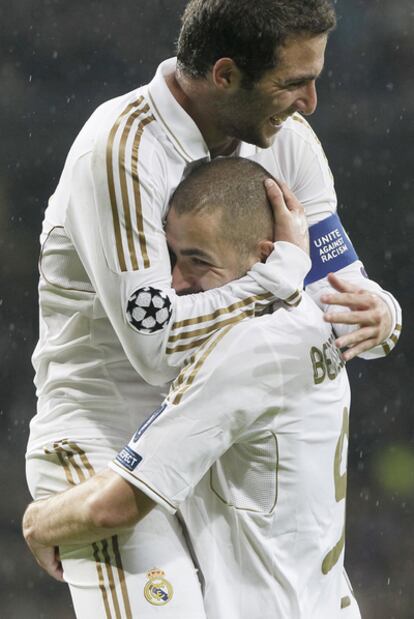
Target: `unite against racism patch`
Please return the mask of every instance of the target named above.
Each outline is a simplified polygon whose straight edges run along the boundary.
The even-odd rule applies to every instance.
[[[335,272],[359,260],[354,248],[337,214],[333,215],[312,226],[309,228],[310,242],[310,256],[312,263],[312,267],[305,279],[305,286],[326,277],[331,272]]]

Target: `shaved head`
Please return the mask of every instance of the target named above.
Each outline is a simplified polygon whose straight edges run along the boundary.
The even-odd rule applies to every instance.
[[[265,192],[264,181],[272,176],[260,165],[247,159],[234,157],[235,158],[218,158],[211,162],[200,164],[187,176],[177,188],[171,200],[171,206],[178,216],[185,214],[204,212],[219,217],[219,233],[228,243],[233,245],[243,256],[251,252],[261,239],[273,240],[273,214]]]

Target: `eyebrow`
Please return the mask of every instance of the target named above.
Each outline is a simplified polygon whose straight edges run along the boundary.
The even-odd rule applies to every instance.
[[[180,251],[180,254],[184,256],[194,256],[205,259],[211,262],[211,258],[208,253],[204,252],[204,251],[197,248],[187,248],[189,249],[184,249]]]
[[[323,72],[324,68],[324,66],[319,74],[313,74],[315,73],[305,75],[279,82],[279,86],[281,87],[292,86],[290,85],[300,84],[304,82],[316,80],[320,78]]]

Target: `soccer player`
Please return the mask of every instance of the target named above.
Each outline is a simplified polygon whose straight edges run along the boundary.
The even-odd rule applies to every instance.
[[[37,415],[32,419],[27,454],[27,477],[32,496],[38,499],[60,491],[92,475],[117,453],[131,431],[160,400],[160,385],[175,377],[182,363],[220,327],[238,322],[277,298],[295,306],[308,268],[301,228],[292,227],[300,210],[294,195],[284,186],[287,209],[275,185],[268,190],[278,214],[274,238],[278,241],[265,263],[255,264],[243,278],[216,289],[180,298],[171,287],[171,268],[163,225],[173,190],[197,162],[233,153],[259,161],[271,174],[288,184],[302,203],[313,232],[314,263],[306,289],[325,308],[327,302],[347,306],[329,319],[337,323],[338,345],[348,349],[344,356],[382,357],[396,344],[401,326],[400,309],[393,297],[362,275],[361,267],[335,215],[336,201],[332,178],[322,148],[303,116],[314,111],[316,104],[315,82],[322,69],[328,34],[336,22],[330,0],[191,0],[185,12],[178,45],[178,58],[162,63],[151,83],[100,106],[86,123],[71,148],[59,183],[46,211],[41,238],[39,298],[40,336],[33,358],[38,399]],[[203,618],[203,611],[194,609],[188,589],[199,585],[177,521],[156,509],[149,531],[144,521],[137,526],[137,534],[89,546],[60,550],[78,618],[89,616],[90,600],[98,600],[102,616],[134,613],[145,619],[154,609],[143,593],[150,579],[148,572],[155,566],[163,570],[174,587],[174,598],[165,600],[164,616],[179,612],[180,617]],[[328,271],[337,272],[344,281],[335,295],[326,278]],[[132,612],[129,590],[141,591],[141,598]],[[160,542],[155,545],[152,531],[155,521]]]
[[[158,505],[173,515],[179,508],[205,580],[205,602],[208,619],[330,619],[360,616],[358,608],[343,574],[347,450],[350,399],[348,378],[331,329],[319,309],[305,293],[296,309],[279,302],[273,314],[221,327],[188,359],[161,406],[141,425],[107,470],[64,494],[29,507],[24,524],[29,543],[50,545],[95,541],[141,520],[151,522],[153,506]],[[272,251],[272,219],[262,182],[269,176],[259,165],[243,159],[220,159],[193,170],[175,193],[167,222],[167,239],[176,258],[173,280],[182,278],[197,290],[219,286],[240,275]],[[172,594],[161,572],[155,573],[147,594],[155,598]]]

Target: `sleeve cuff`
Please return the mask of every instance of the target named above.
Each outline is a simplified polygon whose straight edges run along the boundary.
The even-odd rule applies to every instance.
[[[142,479],[135,476],[121,466],[114,460],[108,463],[109,468],[122,477],[128,482],[137,488],[159,505],[166,509],[171,514],[175,514],[178,508],[173,504],[148,483]]]
[[[265,263],[256,263],[248,273],[261,287],[270,292],[277,298],[292,306],[299,305],[301,298],[301,294],[305,277],[311,267],[311,261],[308,255],[302,250],[294,244],[282,241],[274,243],[274,249]]]
[[[384,357],[388,355],[395,347],[399,340],[402,329],[402,312],[400,306],[391,294],[384,290],[376,291],[375,292],[387,305],[391,314],[393,323],[391,331],[388,337],[385,341],[369,350],[358,355],[360,357],[367,360]]]

